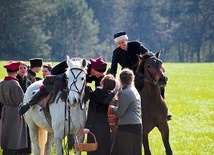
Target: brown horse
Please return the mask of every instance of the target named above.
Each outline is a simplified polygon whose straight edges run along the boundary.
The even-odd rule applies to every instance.
[[[136,80],[135,80],[137,84],[136,87],[138,87],[142,84],[143,86],[139,88],[138,89],[141,96],[142,114],[143,130],[142,139],[143,137],[144,154],[147,155],[151,155],[151,152],[149,146],[148,136],[149,132],[153,130],[153,128],[157,127],[161,134],[165,149],[167,155],[172,155],[172,152],[169,141],[169,129],[167,120],[167,116],[168,110],[164,100],[161,94],[160,88],[166,86],[167,82],[167,78],[164,73],[164,69],[162,65],[162,61],[159,59],[160,53],[162,51],[158,51],[156,54],[152,53],[147,53],[143,55],[139,56],[139,64],[136,73]]]

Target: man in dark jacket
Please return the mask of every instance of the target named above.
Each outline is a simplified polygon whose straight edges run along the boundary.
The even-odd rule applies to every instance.
[[[113,51],[112,61],[111,62],[111,67],[109,71],[109,73],[114,74],[112,75],[116,76],[118,65],[119,64],[121,65],[122,69],[124,68],[128,68],[134,71],[135,74],[139,58],[138,60],[137,54],[138,55],[143,54],[148,52],[148,50],[143,46],[141,42],[135,41],[128,41],[128,37],[126,33],[127,32],[118,32],[114,35],[114,39],[115,43],[119,46]]]
[[[41,58],[34,58],[30,59],[30,69],[29,69],[27,74],[27,78],[33,83],[36,81],[41,80],[41,78],[37,77],[36,78],[36,73],[38,73],[41,69],[43,63],[43,59]]]

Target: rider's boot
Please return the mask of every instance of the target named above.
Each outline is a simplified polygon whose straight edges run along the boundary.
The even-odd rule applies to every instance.
[[[51,96],[51,98],[49,102],[48,101],[49,104],[54,103],[55,100],[59,90],[59,82],[61,82],[57,79],[54,83],[53,86],[53,90],[54,91],[50,92]]]
[[[68,100],[67,99],[67,87],[66,78],[66,74],[63,74],[60,79],[59,86],[61,92],[60,97],[62,101]]]
[[[27,112],[28,109],[39,101],[40,97],[43,96],[43,93],[40,89],[36,91],[31,98],[29,102],[30,103],[25,103],[20,107],[19,111],[19,115],[23,115],[26,111]]]
[[[57,92],[53,92],[55,93],[51,93],[51,98],[49,102],[47,103],[50,104],[54,103],[55,100],[57,95]]]
[[[134,83],[135,81],[135,86],[139,93],[143,88],[144,84],[144,79],[143,81],[144,77],[143,74],[136,74],[135,76],[135,80]]]

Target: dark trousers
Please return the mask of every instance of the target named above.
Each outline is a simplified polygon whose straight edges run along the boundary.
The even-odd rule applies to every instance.
[[[3,155],[16,155],[17,154],[17,150],[7,149],[3,149]]]
[[[3,154],[1,155],[30,155],[30,153],[20,153],[20,150],[8,149],[3,149]]]

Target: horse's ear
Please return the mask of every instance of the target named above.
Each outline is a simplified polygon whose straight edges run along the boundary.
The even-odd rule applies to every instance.
[[[71,67],[72,65],[73,67],[72,62],[69,56],[67,54],[67,61],[66,61],[68,66]]]
[[[82,60],[82,66],[85,67],[86,67],[87,62],[85,58]]]
[[[154,55],[158,58],[159,58],[161,53],[161,49]]]
[[[138,60],[139,60],[138,62],[139,64],[142,60],[142,56],[144,55],[140,54],[141,55],[137,54]]]
[[[137,54],[138,59],[140,60],[140,58],[141,58],[139,54]]]

